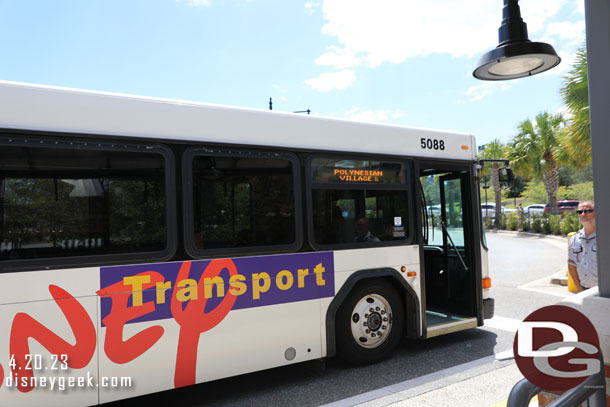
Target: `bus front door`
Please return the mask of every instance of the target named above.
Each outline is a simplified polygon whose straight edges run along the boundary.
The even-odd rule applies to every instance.
[[[470,175],[468,171],[440,169],[421,170],[420,178],[425,206],[423,219],[424,261],[426,304],[426,314],[427,336],[430,337],[476,326],[476,281],[475,264],[473,260],[473,216]]]

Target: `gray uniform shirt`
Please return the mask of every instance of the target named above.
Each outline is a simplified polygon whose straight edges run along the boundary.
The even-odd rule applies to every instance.
[[[597,254],[596,233],[594,232],[587,238],[583,228],[570,238],[569,245],[568,264],[575,266],[577,269],[579,278],[582,286],[589,288],[598,285]]]

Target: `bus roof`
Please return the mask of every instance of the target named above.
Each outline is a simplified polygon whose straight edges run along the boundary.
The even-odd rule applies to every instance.
[[[273,111],[232,107],[194,102],[90,91],[4,81],[0,81],[0,128],[26,130],[151,138],[186,141],[200,141],[229,144],[370,153],[451,159],[472,160],[476,158],[475,138],[471,134],[420,129],[392,125],[372,124]]]

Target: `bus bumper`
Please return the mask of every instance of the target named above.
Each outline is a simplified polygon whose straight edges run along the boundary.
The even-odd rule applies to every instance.
[[[483,318],[485,319],[489,319],[493,317],[494,316],[495,300],[494,298],[483,299]]]

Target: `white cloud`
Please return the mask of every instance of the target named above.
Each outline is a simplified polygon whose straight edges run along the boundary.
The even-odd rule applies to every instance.
[[[346,89],[352,85],[356,78],[355,72],[352,70],[345,69],[337,72],[328,72],[322,74],[316,78],[306,80],[305,83],[314,89],[324,93],[335,89]]]
[[[506,83],[498,82],[484,82],[477,85],[472,86],[463,93],[469,97],[471,102],[476,102],[481,100],[499,90],[502,91],[508,90],[510,87]]]
[[[521,15],[524,21],[527,25],[528,32],[530,39],[536,41],[536,38],[532,38],[531,34],[541,32],[544,28],[546,23],[558,13],[561,8],[569,1],[566,0],[520,0],[519,4],[521,11]]]
[[[584,20],[580,21],[572,22],[567,21],[561,22],[554,22],[550,23],[546,26],[545,33],[548,36],[555,36],[560,39],[575,40],[575,39],[580,40],[581,43],[584,38],[585,32],[585,24]]]
[[[369,66],[375,67],[384,62],[400,63],[407,58],[435,53],[446,53],[456,56],[471,56],[483,49],[491,48],[497,40],[497,29],[501,20],[501,9],[495,2],[487,0],[468,0],[457,2],[453,0],[440,0],[432,2],[406,2],[402,0],[388,0],[380,2],[372,2],[364,0],[326,0],[323,5],[324,15],[327,21],[323,28],[323,33],[337,37],[338,43],[353,54],[363,54]]]
[[[562,76],[566,74],[571,69],[575,59],[576,55],[575,50],[569,51],[557,50],[557,54],[561,59],[560,64],[554,68],[542,73],[541,75],[547,75]]]
[[[186,3],[191,6],[197,7],[210,6],[211,6],[211,4],[210,0],[182,0]]]
[[[577,56],[576,51],[570,52],[559,51],[558,54],[561,58],[561,62],[559,66],[563,65],[563,69],[562,70],[566,72],[570,69],[571,69],[575,62],[576,56]]]
[[[353,107],[344,113],[344,118],[355,121],[372,123],[376,123],[388,121],[390,119],[396,119],[402,117],[405,113],[399,110],[372,110],[370,109],[364,110],[358,107]]]
[[[497,45],[497,31],[502,19],[502,2],[485,0],[446,0],[424,1],[387,0],[374,2],[367,0],[324,0],[322,7],[326,22],[322,30],[324,34],[335,37],[346,55],[361,56],[369,67],[376,67],[385,62],[399,63],[408,58],[433,54],[448,54],[454,57],[471,57],[481,52],[491,49]],[[522,0],[520,4],[523,18],[528,25],[529,32],[539,32],[568,0]]]
[[[314,14],[316,9],[320,7],[321,3],[319,2],[309,1],[307,2],[306,2],[304,6],[306,10],[305,9],[306,14],[311,15],[313,15]]]
[[[276,84],[272,84],[272,88],[274,92],[278,92],[282,94],[284,94],[289,93],[289,89],[286,85]]]
[[[582,0],[575,0],[575,8],[574,12],[575,14],[579,14],[583,16],[585,15],[585,10],[584,3],[586,3]]]
[[[559,107],[555,113],[556,115],[557,113],[563,115],[564,119],[568,120],[572,118],[573,116],[571,112],[566,105],[563,105]]]
[[[341,69],[355,67],[359,65],[361,61],[358,57],[351,53],[347,50],[334,46],[330,46],[329,49],[331,51],[324,54],[317,58],[315,62],[319,65],[324,66],[331,66],[337,69]]]
[[[284,102],[286,102],[289,100],[284,96],[279,96],[279,99]]]
[[[574,63],[577,50],[584,44],[585,34],[585,22],[582,20],[574,22],[554,22],[547,25],[545,31],[546,34],[542,41],[550,43],[554,45],[557,52],[561,59],[560,64],[555,68],[543,73],[543,75],[565,75],[571,68]]]

